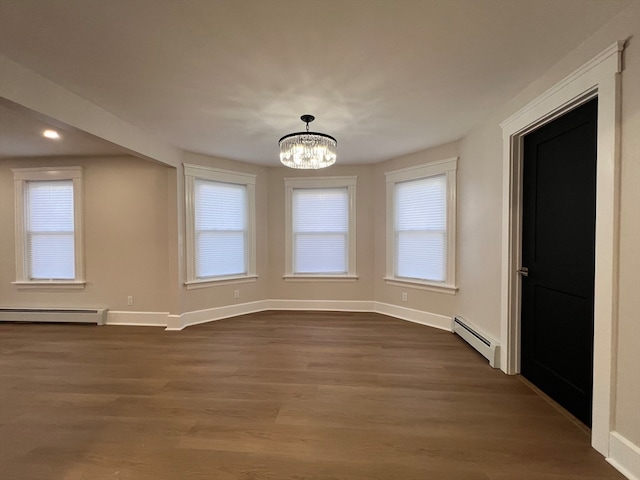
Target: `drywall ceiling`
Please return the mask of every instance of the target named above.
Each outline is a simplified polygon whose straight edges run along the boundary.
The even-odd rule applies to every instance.
[[[55,121],[14,105],[6,105],[0,102],[0,158],[24,157],[61,156],[104,156],[123,155],[126,151],[101,139],[96,138],[85,133],[69,127],[60,122]],[[60,135],[60,139],[48,139],[42,135],[44,131],[52,128]]]
[[[278,165],[277,140],[283,135],[304,128],[299,116],[308,113],[317,116],[312,128],[338,138],[339,163],[352,164],[376,162],[459,139],[490,113],[546,71],[623,9],[630,0],[361,0],[324,1],[238,0],[0,0],[0,51],[2,55],[87,100],[163,142],[188,151],[272,166]]]

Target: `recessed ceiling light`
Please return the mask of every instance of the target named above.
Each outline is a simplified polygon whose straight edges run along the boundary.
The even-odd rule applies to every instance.
[[[60,136],[57,131],[48,129],[43,131],[42,135],[47,138],[52,139],[58,139],[61,137]]]

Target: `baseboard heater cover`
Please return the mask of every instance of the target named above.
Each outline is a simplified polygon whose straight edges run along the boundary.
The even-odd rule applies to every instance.
[[[499,368],[500,358],[500,344],[494,340],[482,331],[460,316],[453,316],[452,331],[462,338],[486,358],[488,359],[491,367],[495,368]]]
[[[84,308],[9,308],[0,307],[0,321],[17,322],[45,322],[68,323],[95,323],[99,325],[105,325],[107,309],[98,308],[94,309]]]

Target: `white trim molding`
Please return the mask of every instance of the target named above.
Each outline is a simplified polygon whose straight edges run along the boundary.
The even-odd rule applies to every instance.
[[[247,173],[232,171],[197,165],[183,164],[184,170],[185,216],[186,279],[185,285],[188,290],[233,283],[239,283],[243,281],[255,281],[257,277],[256,270],[255,186],[256,180],[256,175]],[[245,187],[246,195],[246,220],[245,233],[246,237],[245,264],[246,270],[244,274],[198,278],[196,273],[195,214],[195,184],[197,178],[214,182],[233,184]]]
[[[630,480],[640,480],[640,447],[636,445],[616,431],[610,433],[610,452],[607,461]]]
[[[360,312],[370,312],[374,311],[373,306],[374,302],[368,301],[327,300],[295,300],[273,299],[267,301],[268,310],[289,310],[312,311],[327,311]]]
[[[285,271],[283,278],[287,281],[321,281],[341,279],[348,281],[355,281],[359,278],[356,273],[356,194],[357,176],[337,176],[333,177],[284,177],[285,193]],[[294,263],[293,200],[293,190],[298,189],[319,189],[322,188],[346,188],[348,198],[348,218],[346,274],[295,274],[294,269]]]
[[[288,282],[354,282],[358,280],[358,275],[324,275],[298,274],[293,275],[283,275],[283,279]]]
[[[380,302],[364,300],[357,301],[341,300],[300,300],[271,299],[212,308],[184,313],[180,315],[171,315],[163,313],[148,313],[149,317],[148,323],[143,323],[143,314],[136,320],[135,315],[140,312],[113,312],[123,314],[134,314],[129,316],[127,324],[124,320],[116,324],[142,325],[141,324],[165,326],[167,331],[179,331],[187,327],[238,316],[265,311],[281,310],[286,311],[324,311],[347,312],[369,312],[382,314],[402,320],[447,331],[451,331],[451,317]],[[108,320],[106,324],[115,324],[115,320]],[[162,324],[160,319],[163,314],[164,319]],[[152,318],[156,319],[154,324]]]
[[[597,96],[598,100],[596,225],[594,329],[593,404],[592,446],[605,456],[609,456],[611,423],[613,417],[615,361],[614,333],[616,329],[616,287],[617,263],[616,252],[618,225],[620,108],[620,78],[622,53],[624,42],[618,41],[503,122],[503,170],[502,235],[501,344],[501,368],[508,374],[518,373],[520,366],[520,279],[516,272],[520,268],[521,250],[521,196],[522,146],[524,135]]]
[[[225,306],[183,313],[168,326],[166,330],[175,331],[181,330],[187,327],[233,317],[268,310],[266,306],[266,301],[256,301],[245,303]]]
[[[53,280],[49,281],[19,281],[11,282],[11,284],[16,286],[18,290],[36,290],[45,291],[68,290],[81,290],[85,288],[86,282],[84,281],[74,281]]]
[[[169,314],[168,312],[148,312],[126,311],[116,311],[108,310],[107,313],[106,325],[131,326],[141,326],[166,327]]]
[[[263,300],[259,301],[224,306],[183,313],[182,315],[172,315],[167,325],[167,331],[178,331],[187,327],[238,316],[265,311],[274,310],[332,311],[345,311],[368,312],[373,311],[373,302],[365,301],[340,301],[318,300]]]
[[[444,294],[455,295],[459,287],[427,282],[423,282],[416,280],[411,280],[400,278],[384,277],[385,282],[389,285],[435,292]]]
[[[457,210],[456,177],[458,156],[450,158],[397,170],[385,172],[386,192],[386,273],[384,279],[387,284],[406,287],[411,286],[437,292],[455,295],[457,291],[456,282],[456,214]],[[440,282],[418,279],[400,277],[396,275],[396,245],[395,222],[396,184],[430,177],[438,175],[446,175],[446,253],[445,278],[444,282]]]
[[[409,308],[396,305],[379,302],[374,302],[374,307],[373,312],[386,315],[403,320],[442,330],[451,331],[451,317],[429,312]]]
[[[83,172],[81,166],[67,166],[65,167],[46,167],[16,168],[12,169],[14,178],[15,234],[16,282],[11,282],[20,289],[40,289],[44,290],[83,289],[85,285],[84,268],[83,183]],[[27,234],[26,236],[28,208],[26,197],[29,182],[52,181],[72,181],[73,209],[74,273],[75,279],[32,279],[28,259]]]
[[[257,281],[259,275],[247,275],[245,276],[236,276],[220,277],[213,280],[208,279],[189,281],[185,282],[187,290],[206,288],[213,286],[227,285],[231,284],[250,283]]]

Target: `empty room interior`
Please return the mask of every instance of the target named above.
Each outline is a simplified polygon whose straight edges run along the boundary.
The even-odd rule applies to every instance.
[[[162,479],[277,480],[454,479],[479,480],[640,479],[640,0],[108,0],[0,0],[0,477],[7,479]]]

